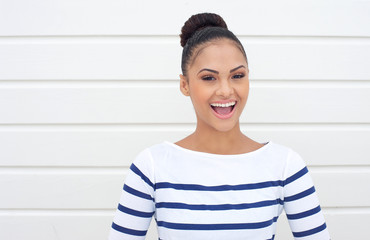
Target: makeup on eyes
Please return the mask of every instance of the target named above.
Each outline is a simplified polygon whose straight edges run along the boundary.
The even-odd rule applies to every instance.
[[[211,81],[217,79],[212,75],[203,75],[205,76],[201,76],[200,78],[205,81]],[[242,73],[237,73],[233,75],[230,77],[233,79],[239,79],[244,78],[246,74]]]

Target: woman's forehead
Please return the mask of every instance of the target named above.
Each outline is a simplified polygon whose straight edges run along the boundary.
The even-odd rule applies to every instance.
[[[210,43],[198,50],[199,51],[196,56],[194,56],[192,63],[189,67],[194,68],[200,67],[205,65],[210,66],[215,65],[220,66],[218,65],[225,66],[239,64],[238,66],[242,64],[246,66],[246,60],[240,48],[236,44],[231,41],[224,40],[224,41],[220,40],[220,41]]]

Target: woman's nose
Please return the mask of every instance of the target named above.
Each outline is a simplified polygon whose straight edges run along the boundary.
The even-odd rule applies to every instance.
[[[231,84],[228,80],[220,80],[218,88],[216,92],[216,95],[221,96],[225,98],[227,98],[231,96],[233,94],[234,90]]]

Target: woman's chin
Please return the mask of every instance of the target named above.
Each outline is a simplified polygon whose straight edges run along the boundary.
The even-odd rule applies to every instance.
[[[235,114],[235,115],[227,119],[222,119],[218,118],[213,115],[208,116],[205,118],[201,118],[197,115],[197,126],[198,130],[202,130],[220,132],[225,132],[223,133],[229,132],[236,129],[239,129],[239,121],[238,114]]]
[[[215,123],[211,125],[213,129],[219,132],[229,132],[237,128],[239,129],[239,122],[237,121],[224,121],[226,122]]]

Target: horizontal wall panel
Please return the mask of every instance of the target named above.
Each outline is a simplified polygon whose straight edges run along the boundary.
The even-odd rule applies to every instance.
[[[150,127],[137,125],[119,127],[99,126],[87,128],[76,126],[74,131],[69,127],[54,127],[42,129],[44,127],[31,126],[22,130],[13,130],[17,127],[9,127],[9,130],[0,130],[0,144],[3,148],[0,152],[0,166],[88,166],[92,167],[99,166],[129,166],[139,152],[151,145],[165,141],[175,142],[183,138],[192,132],[193,126],[187,126],[188,130],[180,126],[166,126],[154,125]],[[308,165],[312,166],[355,165],[370,165],[368,142],[370,142],[370,126],[356,129],[326,126],[327,129],[323,129],[318,126],[273,126],[251,126],[247,124],[241,128],[245,134],[255,140],[261,142],[272,141],[292,148],[302,156]]]
[[[364,23],[370,22],[369,12],[370,6],[368,1],[345,0],[341,1],[302,1],[298,3],[292,0],[234,1],[229,5],[220,0],[212,1],[211,5],[209,1],[190,2],[185,0],[179,1],[164,0],[154,1],[139,0],[134,2],[114,0],[102,1],[95,0],[91,1],[75,1],[71,0],[63,1],[55,1],[39,0],[37,1],[7,1],[3,3],[0,12],[0,35],[4,36],[15,35],[115,35],[133,35],[146,34],[161,35],[178,34],[184,22],[193,14],[206,11],[219,13],[226,21],[230,29],[239,34],[248,35],[293,35],[356,36],[370,36],[370,31]]]
[[[336,169],[332,170],[327,169],[321,170],[310,168],[313,180],[320,199],[320,204],[325,207],[370,207],[370,189],[368,186],[370,179],[370,172],[368,167],[361,167],[355,170],[345,169]]]
[[[178,87],[156,87],[147,86],[143,87],[100,88],[34,88],[0,89],[0,123],[4,124],[31,123],[194,123],[196,119],[194,111],[189,98],[182,96]],[[250,94],[246,108],[241,117],[241,122],[269,123],[370,123],[370,88],[330,88],[308,87],[303,85],[302,87],[268,87],[252,88]]]
[[[101,79],[105,80],[112,79],[177,79],[180,72],[181,50],[179,43],[172,41],[170,42],[147,39],[136,38],[123,40],[124,43],[105,41],[98,43],[89,43],[88,40],[81,43],[63,43],[63,39],[61,39],[62,43],[51,43],[44,42],[31,44],[27,43],[15,44],[0,44],[0,63],[3,67],[0,70],[0,79],[6,80],[19,79],[37,80],[40,79],[59,79],[63,80],[72,79]]]
[[[323,209],[328,230],[332,239],[338,240],[359,239],[368,239],[368,224],[370,221],[370,214],[368,209],[365,209],[362,213],[361,210],[363,209],[355,209],[351,211],[345,212],[341,211],[341,209],[334,209],[338,211],[328,211],[325,209]],[[291,233],[288,223],[287,219],[284,212],[278,220],[277,227],[276,240],[287,240],[294,239]]]
[[[113,219],[114,212],[111,214],[94,214],[94,212],[85,214],[77,213],[68,213],[59,215],[47,214],[27,214],[18,213],[15,215],[3,215],[0,211],[0,225],[2,226],[0,229],[0,239],[13,240],[27,240],[31,239],[44,240],[79,240],[83,239],[94,240],[98,240],[107,239]],[[152,223],[147,235],[147,240],[157,240],[156,226]]]
[[[68,216],[47,216],[43,215],[39,216],[29,216],[20,214],[16,216],[0,216],[0,225],[2,226],[0,230],[0,239],[13,240],[26,240],[30,239],[47,240],[76,240],[87,239],[92,240],[107,239],[111,223],[113,218],[110,216],[74,216],[76,215]]]
[[[46,170],[29,169],[31,170],[19,169],[21,170],[8,170],[0,174],[0,188],[3,194],[0,200],[0,204],[1,208],[20,209],[30,208],[43,209],[48,209],[52,208],[59,209],[108,209],[115,208],[120,196],[123,183],[124,173],[102,171],[101,173],[97,170],[90,174],[88,170]],[[319,197],[321,205],[325,207],[370,207],[370,188],[367,187],[370,180],[370,173],[369,168],[349,170],[343,169],[334,170],[310,168],[311,175],[314,180]]]
[[[30,209],[34,208],[41,209],[48,209],[52,208],[63,209],[112,209],[117,207],[122,188],[125,175],[128,171],[123,169],[120,173],[105,173],[107,172],[84,173],[83,170],[69,170],[69,173],[61,172],[57,170],[39,170],[14,172],[14,171],[0,172],[0,189],[2,189],[2,196],[0,199],[0,208],[5,209]]]
[[[180,67],[182,50],[179,44],[179,39],[174,37],[149,37],[115,38],[55,38],[27,39],[23,41],[18,39],[0,39],[0,80],[138,80],[177,80],[181,71]],[[279,39],[257,38],[241,38],[248,56],[251,79],[288,80],[370,80],[370,75],[367,64],[370,60],[370,41],[365,39],[339,39],[331,38],[323,39],[307,38]]]

